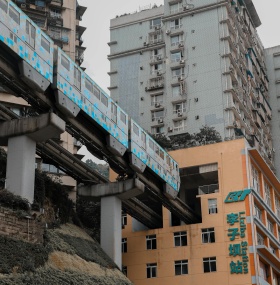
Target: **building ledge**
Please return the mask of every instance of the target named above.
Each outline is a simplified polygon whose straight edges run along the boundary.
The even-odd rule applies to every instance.
[[[273,264],[278,268],[280,268],[280,260],[269,248],[264,245],[258,245],[257,244],[256,249]]]

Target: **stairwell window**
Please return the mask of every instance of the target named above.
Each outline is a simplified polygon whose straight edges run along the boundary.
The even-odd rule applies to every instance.
[[[217,206],[217,199],[208,199],[208,210],[209,214],[214,214],[218,213]]]
[[[150,235],[146,236],[146,249],[148,250],[152,250],[157,248],[157,244],[156,235]]]
[[[216,257],[206,257],[208,258],[203,258],[203,263],[204,273],[210,272],[214,272],[217,271],[216,266]]]
[[[202,243],[214,243],[215,241],[215,233],[214,228],[204,228],[206,229],[201,229],[202,237]]]
[[[157,263],[150,263],[146,265],[146,268],[147,278],[153,278],[157,277]]]

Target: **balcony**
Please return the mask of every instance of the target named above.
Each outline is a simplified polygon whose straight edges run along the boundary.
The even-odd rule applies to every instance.
[[[18,2],[18,6],[24,11],[28,14],[28,12],[37,13],[42,15],[46,15],[46,7],[43,5],[37,5],[28,3],[20,2],[16,1]],[[40,2],[44,2],[42,1],[35,1],[35,3]]]
[[[69,39],[68,35],[62,35],[58,33],[50,31],[47,31],[47,33],[54,41],[58,41],[62,43],[68,44],[69,40]]]
[[[198,190],[198,194],[201,195],[216,193],[220,192],[219,191],[219,184],[209,184],[211,185],[207,185],[199,186]]]
[[[58,15],[54,15],[53,13],[49,13],[48,16],[47,20],[48,24],[49,25],[54,26],[63,27],[63,20],[60,14],[60,16]]]
[[[63,6],[63,0],[51,0],[50,3],[50,5],[55,6],[59,6],[59,7]]]
[[[87,7],[82,6],[78,4],[76,10],[76,19],[80,21],[82,20],[82,17],[85,12],[87,8]]]

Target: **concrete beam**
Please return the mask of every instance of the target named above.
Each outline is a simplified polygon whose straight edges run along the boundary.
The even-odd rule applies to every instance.
[[[56,137],[65,131],[65,122],[53,113],[49,113],[34,117],[30,117],[18,119],[10,120],[12,121],[7,121],[0,123],[0,145],[7,145],[9,138],[14,137],[25,135],[27,136],[36,142],[40,142],[45,141],[48,139]]]
[[[78,195],[83,197],[86,198],[99,201],[100,199],[104,197],[115,196],[119,198],[121,200],[126,200],[144,193],[145,187],[145,186],[140,180],[136,179],[130,179],[128,180],[115,182],[111,183],[94,185],[88,186],[80,186],[78,189]]]

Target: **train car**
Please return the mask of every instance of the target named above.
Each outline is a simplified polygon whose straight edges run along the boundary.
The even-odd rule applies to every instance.
[[[54,81],[52,86],[56,91],[56,100],[58,107],[69,115],[76,117],[81,109],[96,122],[107,134],[106,139],[108,148],[116,155],[122,156],[128,148],[128,116],[91,78],[58,47],[55,47],[54,56]]]
[[[53,51],[54,43],[27,15],[10,0],[0,0],[0,40],[5,46],[11,50],[20,58],[19,63],[20,74],[23,78],[31,87],[44,92],[53,80]]]
[[[133,169],[137,172],[143,173],[147,167],[164,181],[166,182],[165,184],[164,191],[167,196],[172,198],[176,198],[179,192],[180,185],[180,181],[179,170],[177,162],[147,133],[137,124],[134,120],[130,119],[130,141],[129,145],[130,159],[130,164]]]

